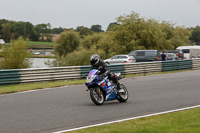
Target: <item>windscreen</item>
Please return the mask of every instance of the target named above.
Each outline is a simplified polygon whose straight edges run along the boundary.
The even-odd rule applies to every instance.
[[[95,74],[98,70],[94,69],[92,70],[91,70],[88,76],[89,77],[90,77]]]

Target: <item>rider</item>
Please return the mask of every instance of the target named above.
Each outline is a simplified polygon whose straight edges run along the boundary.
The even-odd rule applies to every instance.
[[[100,61],[100,59],[99,55],[95,54],[96,55],[92,55],[90,59],[91,65],[91,70],[94,69],[100,69],[100,75],[102,75],[104,77],[108,76],[109,80],[112,80],[117,86],[118,91],[120,87],[120,83],[118,81],[117,77],[114,73],[110,73],[110,71],[106,64],[104,62]]]

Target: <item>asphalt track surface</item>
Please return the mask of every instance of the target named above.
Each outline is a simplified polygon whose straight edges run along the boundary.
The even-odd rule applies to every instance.
[[[109,102],[105,102],[103,106],[97,106],[93,104],[89,96],[89,92],[85,92],[86,88],[84,85],[77,85],[54,88],[40,90],[22,93],[0,95],[0,133],[47,133],[85,126],[132,117],[140,116],[149,114],[183,108],[198,105],[200,104],[200,70],[193,70],[195,71],[190,71],[166,74],[146,76],[122,79],[121,82],[128,88],[129,94],[129,100],[125,103],[121,103],[115,100]]]

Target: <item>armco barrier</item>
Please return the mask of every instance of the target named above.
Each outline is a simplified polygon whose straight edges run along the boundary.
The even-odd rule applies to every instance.
[[[166,61],[162,62],[162,72],[166,71],[170,71],[183,70],[192,69],[192,60],[177,60],[175,61]]]
[[[20,69],[0,70],[0,85],[12,84],[21,83],[36,82],[49,81],[64,80],[79,79],[81,78],[80,73],[80,67],[78,66],[74,66],[70,67],[62,67],[44,68],[38,68],[24,69]]]
[[[22,83],[37,82],[48,81],[65,80],[80,79],[87,76],[90,70],[90,66],[71,66],[69,67],[63,67],[43,68],[22,69],[19,69],[0,70],[0,85],[13,84]],[[195,59],[191,60],[182,60],[174,61],[154,62],[137,63],[127,64],[122,64],[110,65],[108,66],[112,72],[116,73],[121,72],[123,76],[124,75],[142,74],[158,72],[179,70],[192,69],[200,69],[200,59]]]
[[[192,62],[192,69],[200,69],[200,59],[193,59]]]
[[[9,84],[13,84],[20,83],[20,77],[21,73],[20,75],[20,69],[11,69],[7,70],[0,70],[0,85]]]
[[[152,73],[157,72],[161,72],[161,66],[162,62],[146,62],[142,63],[137,63],[129,64],[125,64],[125,73],[126,75],[141,74]]]
[[[111,72],[116,73],[120,73],[124,75],[125,73],[125,65],[123,64],[113,64],[115,65],[110,65],[108,66]],[[86,77],[88,74],[90,70],[90,67],[92,66],[81,66],[80,68],[81,70],[80,75],[81,73],[81,77]]]
[[[21,78],[21,83],[35,82],[48,81],[65,80],[78,79],[82,78],[80,76],[80,66],[73,66],[69,67],[59,67],[49,68],[25,69],[21,69],[21,75],[20,80]]]

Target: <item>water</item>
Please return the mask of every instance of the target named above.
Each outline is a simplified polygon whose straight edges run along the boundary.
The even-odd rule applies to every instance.
[[[46,68],[50,66],[45,65],[45,62],[49,61],[48,60],[52,61],[56,59],[42,58],[31,58],[31,62],[33,63],[31,68]]]

